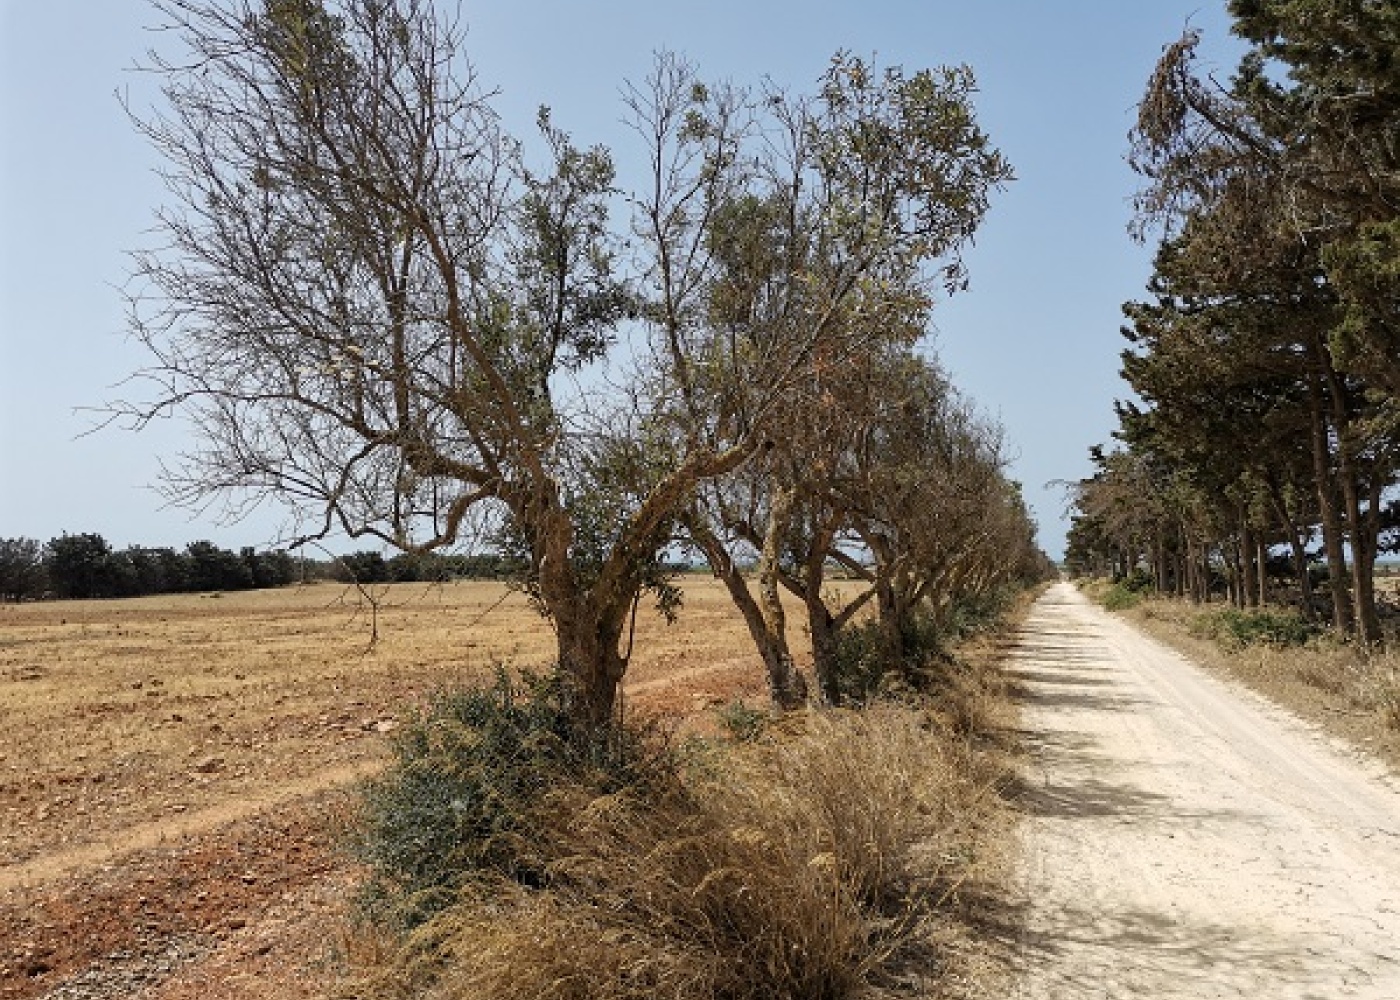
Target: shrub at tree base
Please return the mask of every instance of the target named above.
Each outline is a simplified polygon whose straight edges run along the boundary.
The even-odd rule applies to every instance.
[[[366,912],[379,922],[414,927],[450,904],[469,881],[502,879],[537,887],[549,882],[549,868],[557,859],[536,836],[540,812],[550,807],[558,788],[569,787],[604,796],[630,788],[641,794],[674,785],[674,760],[654,732],[624,728],[580,735],[570,714],[562,678],[526,676],[518,686],[502,670],[491,688],[442,692],[397,734],[393,746],[395,762],[385,776],[365,786],[360,830],[351,847],[373,870],[362,900]]]
[[[1296,614],[1270,611],[1244,611],[1228,609],[1198,616],[1192,623],[1190,629],[1193,634],[1214,640],[1227,650],[1263,645],[1280,648],[1305,645],[1321,633],[1319,627],[1305,621]]]
[[[1116,583],[1103,592],[1099,599],[1105,609],[1112,611],[1117,611],[1130,609],[1140,604],[1143,598],[1141,593],[1131,589],[1120,583]]]
[[[593,770],[556,766],[555,752],[515,754],[515,738],[495,735],[493,719],[475,741],[464,736],[482,725],[445,717],[465,732],[451,747],[474,763],[449,763],[446,741],[414,737],[401,744],[399,765],[372,790],[372,814],[421,796],[431,802],[415,822],[438,823],[410,844],[409,823],[370,827],[367,845],[387,836],[396,842],[366,853],[393,865],[379,876],[394,882],[419,871],[437,849],[473,869],[454,877],[445,864],[419,880],[434,887],[457,886],[455,896],[434,889],[439,905],[341,992],[361,1000],[426,995],[444,998],[836,998],[856,995],[944,895],[934,886],[963,880],[975,858],[970,831],[992,777],[978,773],[965,740],[953,740],[925,714],[878,705],[860,714],[835,712],[785,720],[780,737],[695,750],[681,768],[648,756],[605,790]],[[436,803],[465,789],[499,791],[492,804],[475,810],[490,848],[466,843],[462,812]],[[423,769],[449,769],[450,794],[423,781]],[[530,791],[520,794],[522,758],[543,768]],[[460,702],[504,707],[500,692],[457,696]],[[503,743],[508,752],[483,754],[476,747]],[[539,711],[533,704],[513,704],[508,713]],[[440,712],[417,728],[442,725]],[[513,714],[504,728],[518,731]]]
[[[988,592],[959,599],[937,615],[921,610],[899,622],[897,648],[892,650],[885,624],[873,619],[844,627],[836,636],[833,679],[841,704],[858,705],[902,691],[924,694],[946,693],[957,673],[955,661],[948,651],[960,642],[997,627],[1014,604],[1020,587],[1002,586]]]

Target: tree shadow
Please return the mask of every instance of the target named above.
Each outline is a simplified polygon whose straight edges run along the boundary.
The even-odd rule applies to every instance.
[[[1316,947],[1318,942],[1263,926],[1247,927],[1137,907],[1107,909],[1068,905],[1050,912],[1040,909],[1031,918],[1024,903],[1010,912],[1019,923],[1007,923],[1003,929],[1014,937],[1003,944],[1013,969],[1025,976],[1039,975],[1048,996],[1077,995],[1084,983],[1092,983],[1105,996],[1220,995],[1265,995],[1257,990],[1299,985],[1300,958]],[[1280,990],[1286,996],[1330,1000],[1338,994],[1320,982],[1314,991]]]

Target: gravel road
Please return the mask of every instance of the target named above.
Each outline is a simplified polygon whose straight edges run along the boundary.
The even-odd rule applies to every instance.
[[[1400,998],[1400,787],[1378,767],[1340,748],[1254,694],[1215,679],[1090,603],[1069,584],[1057,584],[1037,606],[1010,669],[1026,690],[1024,725],[1033,751],[1021,799],[1028,818],[1022,838],[1026,927],[1018,946],[1022,998],[1318,998]]]

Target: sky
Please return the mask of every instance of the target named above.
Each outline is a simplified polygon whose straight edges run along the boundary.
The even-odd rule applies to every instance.
[[[1130,200],[1140,182],[1123,160],[1137,102],[1161,49],[1189,26],[1203,31],[1203,65],[1225,78],[1238,58],[1222,0],[822,0],[722,0],[684,5],[655,0],[463,0],[469,56],[509,128],[524,135],[542,103],[579,144],[604,143],[624,162],[637,148],[621,124],[620,86],[644,77],[656,51],[671,50],[694,62],[703,78],[811,90],[835,51],[843,50],[913,70],[965,63],[976,73],[978,120],[1016,169],[1017,179],[998,195],[967,259],[972,286],[935,307],[935,349],[958,385],[1004,427],[1013,477],[1023,483],[1048,554],[1061,555],[1066,527],[1062,482],[1089,475],[1088,447],[1110,439],[1114,401],[1128,392],[1118,377],[1122,302],[1142,297],[1153,249],[1129,240]],[[155,174],[160,162],[127,122],[118,91],[139,108],[159,99],[152,78],[131,68],[148,49],[170,46],[143,0],[0,0],[0,537],[50,539],[63,533],[98,532],[115,545],[174,545],[205,538],[228,548],[274,544],[286,517],[273,509],[232,522],[220,511],[170,508],[155,490],[162,462],[195,445],[179,421],[164,421],[139,433],[98,425],[97,407],[122,395],[120,383],[147,360],[126,334],[123,297],[133,249],[149,244],[154,211],[166,196]]]

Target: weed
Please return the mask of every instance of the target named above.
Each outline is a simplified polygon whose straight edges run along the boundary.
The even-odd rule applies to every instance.
[[[717,708],[715,712],[716,718],[723,731],[734,741],[747,742],[755,740],[762,736],[772,719],[771,715],[766,711],[749,705],[741,699],[736,699]]]
[[[1103,607],[1110,611],[1121,611],[1136,607],[1142,602],[1143,596],[1141,592],[1131,589],[1120,582],[1111,586],[1100,595],[1099,599]]]
[[[1258,645],[1280,648],[1303,646],[1320,634],[1318,626],[1303,620],[1298,614],[1283,611],[1228,609],[1199,615],[1190,625],[1191,634],[1214,640],[1227,650],[1236,650]]]

